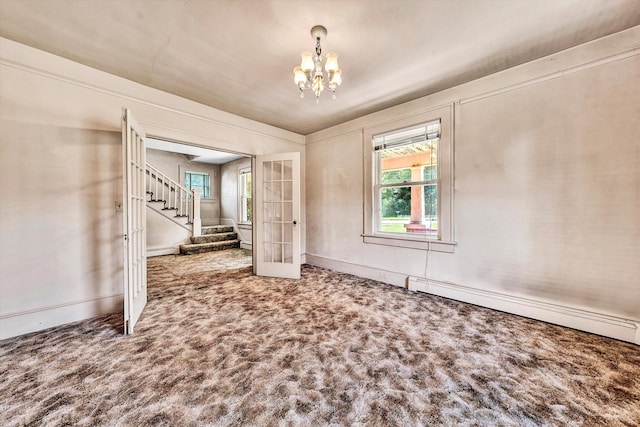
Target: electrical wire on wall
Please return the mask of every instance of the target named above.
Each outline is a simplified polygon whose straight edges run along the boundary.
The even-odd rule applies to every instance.
[[[425,260],[425,268],[423,277],[426,279],[428,279],[428,274],[429,260],[430,246],[430,242],[427,242],[427,248],[425,252],[426,253]]]

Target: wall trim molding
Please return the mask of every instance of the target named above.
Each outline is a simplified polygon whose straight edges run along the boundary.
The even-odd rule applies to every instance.
[[[174,246],[176,247],[169,247],[151,248],[147,248],[147,255],[146,253],[147,258],[152,257],[164,255],[176,255],[180,253],[179,246]]]
[[[227,123],[221,120],[215,119],[199,114],[172,107],[159,102],[155,102],[144,98],[105,88],[95,84],[84,82],[78,79],[68,77],[46,70],[41,69],[4,58],[0,58],[0,65],[18,69],[27,72],[75,86],[138,103],[170,112],[219,126],[252,134],[261,137],[280,141],[284,141],[301,146],[305,145],[305,141],[299,142],[292,139],[271,135],[267,133],[253,130],[243,126]],[[183,100],[195,103],[220,112],[226,114],[237,117],[238,119],[251,121],[263,126],[269,126],[269,125],[229,113],[185,98],[179,97]],[[147,88],[149,87],[127,79],[95,69],[92,70]],[[75,62],[57,55],[43,52],[71,62]],[[152,88],[150,88],[166,94],[168,93]]]
[[[636,48],[597,60],[591,61],[562,70],[534,78],[518,83],[509,85],[486,92],[475,96],[463,98],[456,102],[461,105],[496,96],[515,90],[523,88],[558,78],[578,72],[585,71],[598,66],[604,65],[635,56],[640,54],[640,48]]]
[[[477,95],[466,96],[461,98],[454,94],[443,101],[436,101],[430,106],[419,106],[404,113],[395,115],[393,120],[400,120],[414,115],[449,106],[453,103],[455,107],[505,93],[593,68],[629,58],[640,54],[640,47],[634,46],[616,54],[594,60],[583,61],[577,64],[571,65],[554,72],[537,76],[520,82],[495,87],[487,91],[481,92],[476,90]],[[564,52],[578,48],[583,45],[578,45],[564,51],[558,52],[465,83],[451,87],[412,101],[368,114],[363,116],[305,136],[305,141],[307,146],[332,140],[361,131],[364,127],[373,127],[384,124],[392,119],[377,116],[409,103],[424,102],[435,95],[446,93],[460,87],[473,84],[495,76],[527,66],[540,61],[548,60]],[[594,42],[602,39],[597,39],[585,44]]]
[[[407,287],[407,279],[408,275],[389,270],[379,268],[340,260],[335,258],[327,257],[315,254],[305,253],[303,256],[306,263],[312,265],[330,269],[336,271],[374,280],[400,287]]]
[[[485,290],[448,282],[418,277],[365,265],[343,261],[336,259],[313,254],[306,254],[306,259],[309,264],[363,277],[398,286],[406,287],[410,290],[422,292],[484,307],[587,332],[640,345],[640,319],[626,318],[584,308],[550,302],[530,297],[518,296],[491,290]]]
[[[409,277],[408,286],[410,290],[423,292],[530,318],[624,341],[640,344],[640,320],[620,317],[584,308],[550,302],[534,298],[518,296],[491,290],[485,290],[443,281],[414,277]]]
[[[123,294],[116,295],[88,300],[77,301],[30,310],[2,315],[0,317],[0,339],[4,339],[29,333],[69,323],[88,319],[94,317],[123,311],[124,303]]]

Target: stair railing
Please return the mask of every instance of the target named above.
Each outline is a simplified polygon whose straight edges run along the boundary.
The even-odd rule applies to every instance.
[[[164,210],[176,210],[176,217],[186,217],[188,224],[192,224],[192,232],[193,236],[199,236],[201,232],[200,203],[200,195],[198,190],[189,190],[165,175],[159,170],[146,162],[146,173],[148,178],[146,181],[146,192],[151,195],[151,201],[160,202],[164,202]]]

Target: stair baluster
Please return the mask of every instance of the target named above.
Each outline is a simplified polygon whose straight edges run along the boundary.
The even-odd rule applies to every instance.
[[[192,191],[180,185],[166,176],[156,168],[148,163],[146,163],[147,183],[147,192],[151,194],[151,201],[157,201],[164,202],[164,206],[163,210],[175,210],[175,217],[186,217],[189,225],[192,236],[201,236],[200,203],[200,196],[197,191]]]

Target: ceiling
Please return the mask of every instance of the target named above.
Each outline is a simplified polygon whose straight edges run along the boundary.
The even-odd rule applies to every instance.
[[[7,38],[212,107],[305,135],[351,119],[476,79],[640,24],[640,0],[241,0],[0,0],[0,35]],[[317,106],[311,93],[302,100],[293,81],[292,69],[299,64],[301,50],[313,50],[315,43],[308,31],[316,24],[324,25],[328,31],[322,50],[338,52],[343,81],[334,101],[326,92]]]
[[[247,156],[238,154],[213,150],[191,145],[187,145],[155,138],[153,137],[147,137],[145,140],[145,147],[162,151],[184,154],[188,156],[191,162],[195,162],[213,164],[224,164],[240,158],[247,157]]]

